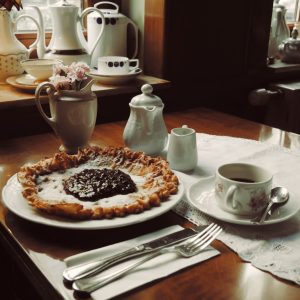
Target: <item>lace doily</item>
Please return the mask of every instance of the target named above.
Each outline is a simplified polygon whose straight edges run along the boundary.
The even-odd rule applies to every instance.
[[[185,196],[182,201],[173,209],[176,213],[182,216],[197,225],[204,225],[213,222],[219,223],[224,229],[218,239],[224,243],[234,251],[244,260],[251,263],[255,267],[269,272],[277,276],[294,282],[300,286],[300,213],[289,220],[282,223],[265,226],[251,226],[235,225],[219,221],[203,213],[189,203]],[[204,177],[213,175],[217,166],[226,162],[237,161],[247,162],[261,165],[272,171],[274,175],[274,182],[284,185],[298,195],[300,195],[299,185],[300,179],[299,169],[300,163],[300,153],[275,145],[244,139],[221,136],[215,136],[203,134],[197,134],[198,161],[198,165],[194,172],[189,174],[178,173],[186,188],[194,182]]]

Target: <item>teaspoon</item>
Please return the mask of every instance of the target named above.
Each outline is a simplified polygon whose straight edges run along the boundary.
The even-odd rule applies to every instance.
[[[276,187],[271,190],[271,192],[270,201],[268,205],[263,214],[259,220],[258,223],[261,224],[265,221],[267,215],[271,208],[274,204],[281,205],[287,202],[289,198],[289,193],[287,189],[283,187]]]

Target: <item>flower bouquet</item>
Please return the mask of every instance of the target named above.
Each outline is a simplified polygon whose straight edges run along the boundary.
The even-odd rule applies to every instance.
[[[50,78],[50,82],[52,83],[56,90],[72,90],[79,91],[92,81],[90,77],[85,74],[90,71],[89,67],[86,63],[82,62],[74,62],[68,66],[61,64],[54,66],[53,76]]]

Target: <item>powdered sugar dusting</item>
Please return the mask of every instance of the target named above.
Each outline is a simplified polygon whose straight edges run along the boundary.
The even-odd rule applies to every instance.
[[[45,201],[53,203],[78,203],[84,206],[84,208],[94,208],[98,206],[105,207],[109,207],[129,204],[134,203],[136,199],[141,197],[144,193],[142,186],[151,174],[147,174],[147,176],[143,176],[133,175],[129,173],[127,169],[120,168],[120,170],[129,175],[136,185],[137,189],[137,192],[132,193],[125,195],[116,195],[111,197],[103,198],[99,200],[93,201],[81,201],[72,195],[67,194],[64,189],[62,181],[86,169],[100,169],[107,168],[107,165],[97,157],[96,159],[87,162],[76,167],[67,169],[64,171],[59,171],[44,175],[40,175],[37,179],[38,196]]]

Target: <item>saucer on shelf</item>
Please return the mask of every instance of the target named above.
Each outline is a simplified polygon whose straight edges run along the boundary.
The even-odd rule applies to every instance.
[[[37,86],[40,82],[41,81],[37,81],[36,78],[28,74],[23,74],[21,75],[16,77],[16,82],[19,84],[33,86]]]
[[[187,192],[187,196],[188,200],[191,204],[202,212],[210,216],[223,221],[230,223],[244,225],[258,225],[258,226],[278,223],[286,220],[294,216],[299,211],[300,207],[300,202],[297,201],[297,197],[294,193],[290,191],[290,196],[289,200],[287,204],[277,209],[275,213],[267,220],[262,224],[258,224],[251,221],[253,217],[245,216],[241,216],[229,213],[220,208],[215,198],[214,189],[214,176],[205,178],[191,185]]]
[[[20,74],[22,75],[12,76],[7,78],[6,81],[9,84],[15,87],[26,90],[35,90],[39,82],[36,82],[35,78],[27,74]]]
[[[101,74],[96,70],[92,70],[89,74],[92,78],[101,83],[106,84],[115,85],[127,83],[134,79],[140,74],[142,73],[142,69],[138,68],[134,71],[136,72],[130,72],[127,74],[118,75],[112,74]]]

